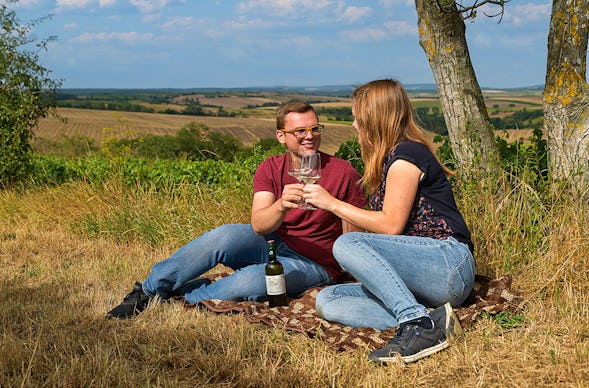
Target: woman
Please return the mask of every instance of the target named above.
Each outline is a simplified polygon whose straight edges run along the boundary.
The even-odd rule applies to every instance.
[[[394,80],[376,80],[357,88],[353,95],[352,113],[365,166],[365,172],[361,181],[370,195],[370,210],[361,209],[333,197],[318,185],[305,185],[303,197],[318,208],[330,211],[342,219],[362,228],[368,232],[352,232],[339,237],[333,247],[334,256],[341,266],[357,279],[359,283],[335,285],[322,290],[317,297],[316,308],[322,318],[355,327],[370,327],[382,330],[399,326],[395,336],[385,347],[371,352],[369,358],[374,361],[387,362],[399,357],[409,363],[448,347],[448,337],[460,327],[450,305],[458,306],[468,297],[474,283],[475,269],[472,244],[468,228],[456,205],[451,186],[445,176],[451,172],[441,164],[423,133],[414,120],[409,98],[401,84]],[[427,308],[440,306],[430,314]]]

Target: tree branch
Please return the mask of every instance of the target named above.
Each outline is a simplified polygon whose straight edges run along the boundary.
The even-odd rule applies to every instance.
[[[512,0],[470,0],[473,1],[471,5],[463,5],[463,0],[436,0],[436,3],[439,9],[443,12],[453,12],[460,13],[464,19],[474,19],[477,14],[477,9],[487,4],[500,7],[500,10],[496,13],[492,14],[488,14],[483,11],[483,14],[488,17],[493,18],[499,17],[499,22],[501,22],[503,17],[505,4],[510,2]]]

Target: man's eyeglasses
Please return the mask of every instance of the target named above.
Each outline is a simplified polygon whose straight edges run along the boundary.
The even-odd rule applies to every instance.
[[[283,130],[285,129],[279,130],[284,133],[289,133],[293,134],[296,138],[303,138],[307,136],[307,132],[311,132],[312,136],[316,136],[322,133],[325,125],[319,124],[311,127],[303,127],[297,128],[290,130]]]

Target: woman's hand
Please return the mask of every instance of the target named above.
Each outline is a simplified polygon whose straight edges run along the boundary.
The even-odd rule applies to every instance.
[[[332,196],[329,192],[319,185],[317,184],[306,184],[303,188],[303,199],[307,202],[321,209],[329,211],[333,211],[333,206],[338,200]]]

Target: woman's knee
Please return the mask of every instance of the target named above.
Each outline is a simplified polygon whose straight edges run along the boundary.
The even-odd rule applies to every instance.
[[[317,312],[323,319],[330,320],[333,318],[332,314],[333,310],[332,306],[336,298],[333,292],[333,286],[330,286],[321,290],[316,297],[315,308]]]
[[[332,251],[335,258],[342,267],[346,268],[346,266],[352,263],[354,259],[357,255],[351,253],[351,247],[359,242],[359,237],[364,233],[358,232],[351,232],[342,235],[337,238],[333,246]]]

